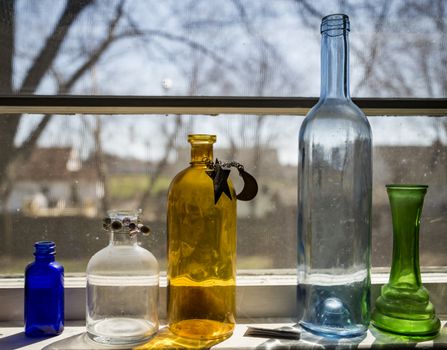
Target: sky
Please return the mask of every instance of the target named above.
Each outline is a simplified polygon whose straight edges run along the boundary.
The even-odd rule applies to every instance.
[[[320,81],[320,48],[319,19],[309,18],[310,25],[304,25],[299,14],[300,9],[293,1],[277,0],[272,7],[270,1],[247,2],[248,28],[241,24],[237,12],[230,1],[220,1],[211,6],[206,1],[184,2],[185,8],[176,5],[175,1],[128,1],[126,10],[142,29],[158,31],[182,36],[211,50],[224,59],[225,63],[221,66],[207,56],[198,54],[182,43],[153,35],[148,42],[132,39],[119,41],[109,49],[95,68],[83,77],[73,90],[75,94],[186,95],[190,92],[191,70],[198,63],[198,95],[254,95],[253,87],[262,77],[259,70],[254,69],[262,57],[263,39],[281,57],[278,64],[269,52],[266,60],[270,66],[265,76],[266,82],[265,95],[278,96],[318,96]],[[172,123],[174,118],[161,116],[102,116],[103,124],[102,142],[106,151],[123,156],[157,160],[163,156],[163,123]],[[14,81],[18,85],[55,24],[63,8],[63,2],[20,0],[18,4],[16,51]],[[412,117],[370,117],[374,145],[429,145],[437,138],[447,144],[447,137],[440,118]],[[82,61],[82,54],[77,51],[91,49],[104,35],[104,22],[114,16],[112,2],[99,1],[98,6],[88,10],[70,32],[56,61],[55,70],[64,76],[73,71]],[[255,116],[195,116],[192,132],[217,133],[220,141],[217,147],[228,147],[228,134],[244,135],[239,146],[249,147],[254,137],[250,132]],[[85,123],[79,118],[62,117],[56,117],[39,141],[39,145],[47,147],[55,145],[73,146],[87,153],[93,144]],[[281,163],[297,165],[297,136],[302,117],[278,116],[270,118],[263,132],[264,139],[269,139],[272,129],[276,134],[270,144],[278,149]],[[387,40],[395,41],[406,35],[418,39],[422,29],[429,28],[421,17],[411,28],[399,27],[396,23],[404,24],[413,18],[391,17],[386,25],[395,31],[387,33]],[[368,26],[357,16],[351,19],[350,41],[356,48],[364,41],[370,40],[373,33],[367,31]],[[41,116],[24,116],[15,140],[18,145],[22,142],[39,120]],[[351,53],[351,86],[356,86],[364,73],[358,56]],[[38,94],[55,94],[55,76],[49,73],[38,89]],[[426,93],[416,70],[414,84],[422,97]],[[313,4],[321,10],[336,12],[335,0],[329,10],[320,0]],[[361,90],[361,96],[378,96],[374,86]],[[162,82],[165,78],[172,81],[171,89],[163,89]],[[435,45],[439,39],[436,33],[427,32]],[[235,64],[235,69],[225,69],[224,64]],[[401,63],[411,69],[411,64],[402,59]],[[178,143],[187,146],[186,137]],[[376,18],[367,18],[372,24]],[[210,26],[210,20],[218,24]]]
[[[164,146],[167,141],[161,128],[166,121],[173,122],[175,116],[141,116],[123,115],[121,116],[101,116],[103,126],[102,141],[104,151],[113,154],[125,157],[156,161],[164,156]],[[424,117],[370,117],[374,146],[429,146],[439,137],[442,143],[447,144],[447,136],[442,123],[447,123],[447,117],[440,118]],[[254,124],[256,116],[227,115],[213,116],[184,116],[185,120],[194,120],[190,133],[201,133],[216,134],[218,138],[215,148],[228,148],[230,144],[228,135],[241,135],[242,129],[243,140],[238,136],[234,136],[238,142],[238,147],[249,147],[253,145],[253,128],[247,127]],[[264,140],[272,138],[269,146],[277,149],[279,160],[284,165],[297,165],[298,159],[298,132],[304,117],[300,116],[270,116],[267,121],[262,136]],[[56,145],[74,147],[80,150],[91,148],[90,141],[85,139],[86,132],[84,123],[76,116],[77,123],[71,122],[71,137],[66,137],[59,131],[68,125],[67,116],[56,116],[54,121],[40,141],[40,147],[50,147]],[[177,139],[176,144],[183,147],[189,147],[186,138],[186,130],[181,135],[182,139]],[[24,117],[30,125],[36,123],[41,117],[37,115],[28,115]],[[25,128],[21,128],[18,136],[19,140],[25,136]],[[84,157],[88,157],[88,153],[83,153]],[[276,130],[274,135],[270,130]]]

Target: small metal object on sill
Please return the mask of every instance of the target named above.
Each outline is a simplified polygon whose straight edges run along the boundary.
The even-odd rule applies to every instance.
[[[247,331],[245,332],[244,336],[250,337],[271,338],[282,339],[299,340],[302,333],[296,328],[292,327],[285,327],[277,329],[269,329],[257,327],[247,327]]]

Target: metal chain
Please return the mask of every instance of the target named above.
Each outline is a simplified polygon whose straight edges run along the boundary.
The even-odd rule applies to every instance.
[[[234,167],[238,169],[240,171],[244,171],[244,166],[241,164],[235,161],[225,161],[227,162],[219,161],[216,157],[216,162],[214,162],[211,160],[207,158],[204,158],[203,160],[209,169],[215,169],[215,168],[217,165],[221,167],[227,168]]]

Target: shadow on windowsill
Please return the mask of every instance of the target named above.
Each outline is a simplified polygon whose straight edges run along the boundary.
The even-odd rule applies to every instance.
[[[27,337],[24,332],[20,332],[0,339],[0,349],[3,350],[12,350],[19,349],[23,347],[37,343],[48,339],[50,337],[41,337],[35,338]]]
[[[362,341],[366,338],[366,334],[358,337],[340,338],[323,337],[306,331],[297,324],[292,327],[283,327],[278,330],[292,330],[300,332],[300,340],[280,339],[270,339],[257,347],[257,349],[315,349],[357,349]]]
[[[160,330],[154,337],[144,343],[135,345],[107,345],[98,343],[89,338],[86,332],[69,337],[55,342],[43,348],[42,350],[67,350],[120,349],[132,349],[139,350],[162,349],[208,349],[212,346],[221,342],[228,338],[221,338],[213,340],[197,340],[182,338],[172,334],[166,326]]]
[[[375,339],[372,345],[372,348],[388,349],[407,349],[419,347],[418,346],[419,343],[432,341],[433,342],[431,346],[427,345],[428,347],[439,348],[447,348],[447,324],[439,330],[438,334],[431,336],[408,336],[395,334],[383,331],[373,326],[370,326],[370,330]]]

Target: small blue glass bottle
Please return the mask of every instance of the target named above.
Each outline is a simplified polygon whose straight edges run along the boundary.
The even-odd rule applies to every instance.
[[[59,334],[63,331],[64,325],[64,270],[62,265],[55,261],[55,243],[50,241],[40,241],[35,243],[35,261],[27,266],[25,272],[25,335],[33,337],[55,335]]]

